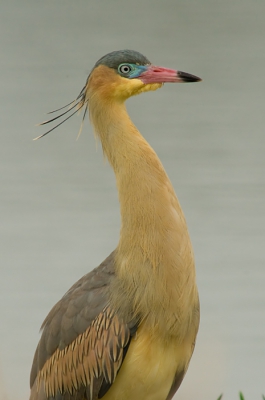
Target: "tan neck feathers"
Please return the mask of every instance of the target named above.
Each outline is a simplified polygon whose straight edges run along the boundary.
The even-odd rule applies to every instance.
[[[196,297],[195,275],[193,255],[185,219],[182,211],[169,179],[156,153],[141,135],[130,119],[123,102],[111,101],[102,98],[99,93],[93,93],[89,99],[90,117],[96,132],[99,136],[102,144],[103,150],[115,172],[119,196],[121,215],[121,227],[120,238],[116,253],[116,264],[118,280],[123,287],[122,291],[135,302],[134,310],[140,310],[139,314],[147,316],[151,304],[159,310],[156,315],[164,313],[172,307],[172,314],[166,324],[175,326],[176,318],[174,310],[176,306],[174,299],[178,299],[180,320],[184,314],[188,320],[191,316],[184,299]],[[115,307],[122,307],[123,298],[120,294],[115,301],[121,303]],[[121,293],[121,289],[113,292]],[[179,300],[183,297],[183,305]]]

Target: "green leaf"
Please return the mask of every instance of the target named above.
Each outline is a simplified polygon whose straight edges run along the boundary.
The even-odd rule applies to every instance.
[[[242,392],[239,392],[239,396],[240,400],[245,400],[244,396],[243,396]],[[223,394],[221,394],[218,398],[217,400],[221,400],[223,398]],[[265,400],[265,396],[263,394],[262,396],[262,400]]]

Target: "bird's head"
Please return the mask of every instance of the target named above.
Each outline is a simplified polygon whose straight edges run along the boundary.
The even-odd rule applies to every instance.
[[[95,65],[87,81],[87,88],[88,92],[100,92],[105,99],[114,98],[119,101],[123,101],[132,96],[148,91],[158,89],[165,83],[170,82],[174,83],[187,82],[196,82],[202,80],[193,75],[179,71],[162,67],[154,66],[145,56],[138,52],[130,50],[123,50],[121,51],[115,51],[108,54],[101,58]]]
[[[87,112],[88,106],[93,97],[97,98],[97,101],[114,101],[123,102],[130,97],[147,91],[159,89],[165,83],[197,82],[202,80],[198,77],[181,71],[155,66],[141,53],[131,50],[122,50],[109,53],[98,60],[91,72],[84,87],[74,101],[59,109],[52,112],[61,110],[69,106],[67,110],[56,117],[43,122],[41,125],[54,121],[76,108],[74,112],[54,127],[37,138],[44,136],[63,123],[82,108],[85,108],[83,120]]]

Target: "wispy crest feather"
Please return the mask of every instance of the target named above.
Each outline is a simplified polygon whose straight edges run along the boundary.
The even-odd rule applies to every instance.
[[[64,106],[55,110],[48,112],[48,114],[52,114],[65,109],[67,107],[69,108],[68,109],[57,116],[53,118],[46,120],[39,124],[37,125],[40,126],[45,125],[54,121],[62,117],[74,109],[76,110],[73,112],[60,122],[52,128],[34,139],[35,140],[37,140],[45,136],[54,130],[65,122],[78,112],[85,106],[84,114],[83,115],[81,125],[79,130],[78,137],[79,137],[82,131],[83,126],[88,107],[88,98],[86,98],[86,93],[87,81],[85,86],[84,86],[79,94],[76,99]]]

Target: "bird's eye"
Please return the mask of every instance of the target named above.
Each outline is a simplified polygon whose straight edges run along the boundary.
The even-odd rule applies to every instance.
[[[120,66],[119,64],[118,71],[120,73],[126,75],[132,71],[132,67],[128,64],[121,64]]]

